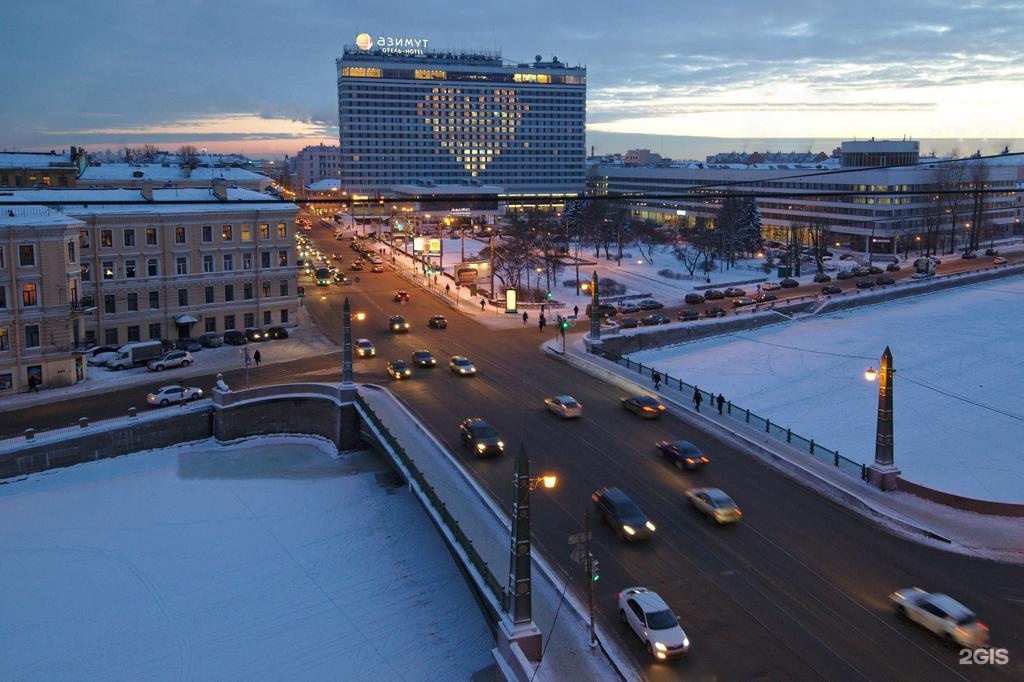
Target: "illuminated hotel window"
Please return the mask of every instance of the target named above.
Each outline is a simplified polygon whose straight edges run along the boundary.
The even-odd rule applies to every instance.
[[[344,67],[342,70],[342,77],[364,77],[379,78],[382,76],[382,72],[380,68],[360,67]]]
[[[431,80],[436,79],[446,79],[447,75],[444,70],[430,69],[418,69],[414,71],[414,78],[417,79]]]

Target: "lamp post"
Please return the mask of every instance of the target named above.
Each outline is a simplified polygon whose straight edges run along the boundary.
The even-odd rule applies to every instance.
[[[343,303],[343,312],[342,316],[343,328],[343,344],[342,391],[354,391],[353,376],[352,342],[351,329],[351,312],[350,303],[348,297],[346,296]]]
[[[541,653],[541,632],[532,621],[532,580],[530,492],[540,486],[550,489],[557,485],[557,477],[551,474],[533,477],[529,473],[530,464],[524,448],[520,446],[515,465],[513,480],[513,501],[512,512],[509,579],[506,608],[510,623],[503,623],[502,632],[506,647],[510,642],[517,642],[525,655],[531,660],[539,660]]]
[[[600,339],[600,323],[598,281],[598,276],[595,269],[592,274],[591,285],[591,325],[590,335],[592,340],[596,340]]]
[[[891,350],[887,345],[881,357],[880,369],[869,368],[865,373],[865,378],[870,381],[879,380],[879,389],[876,429],[875,461],[868,468],[868,481],[884,490],[896,490],[896,480],[901,472],[894,464],[893,407],[893,380],[895,372]]]

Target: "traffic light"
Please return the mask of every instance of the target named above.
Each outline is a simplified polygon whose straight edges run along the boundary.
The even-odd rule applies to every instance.
[[[551,300],[553,296],[553,292],[550,290],[548,290],[546,294],[546,296],[547,300]]]
[[[591,570],[591,577],[593,582],[598,582],[600,578],[599,563],[598,559],[592,559]]]
[[[562,319],[559,323],[559,328],[564,331],[565,330],[569,328],[569,320],[567,319]]]

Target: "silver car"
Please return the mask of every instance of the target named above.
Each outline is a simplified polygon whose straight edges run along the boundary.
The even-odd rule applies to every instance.
[[[192,363],[193,358],[190,352],[178,350],[168,352],[159,358],[149,361],[146,366],[150,371],[162,371],[169,368],[180,367],[186,367]]]
[[[919,624],[937,636],[967,648],[979,648],[988,645],[989,628],[978,619],[976,615],[963,605],[945,594],[930,593],[916,586],[896,591],[890,595],[890,599],[899,615]]]
[[[186,402],[200,399],[203,395],[202,389],[195,387],[185,387],[178,385],[171,385],[162,387],[147,395],[147,404],[154,406],[166,406],[172,403]]]

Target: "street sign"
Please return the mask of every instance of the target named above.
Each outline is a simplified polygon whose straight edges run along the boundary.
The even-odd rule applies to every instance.
[[[585,556],[586,540],[586,533],[579,533],[570,536],[568,540],[569,544],[572,548],[570,556],[571,560],[576,563],[582,565]]]

